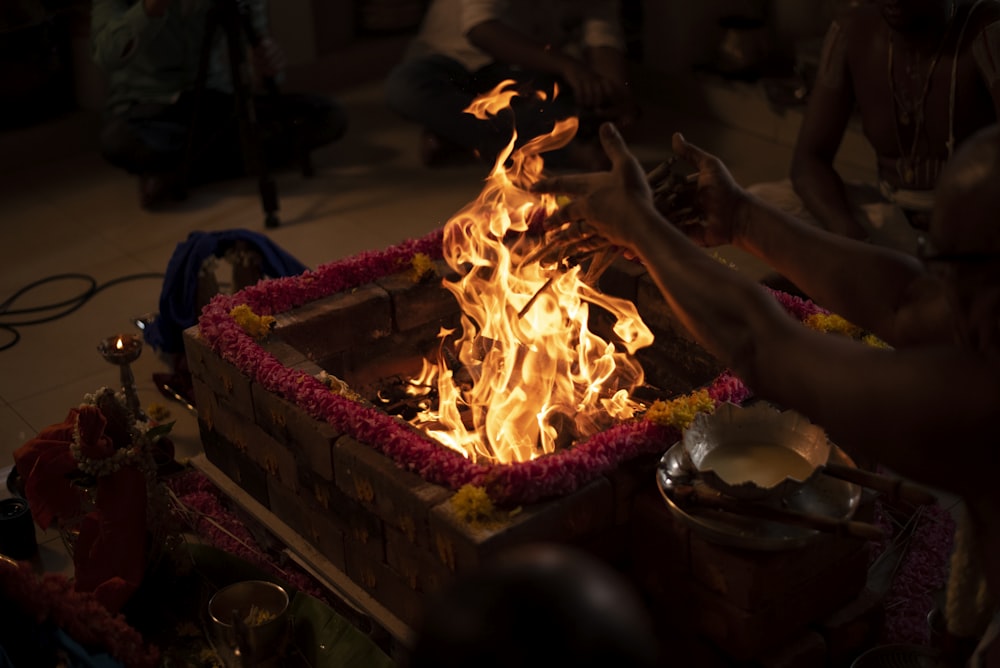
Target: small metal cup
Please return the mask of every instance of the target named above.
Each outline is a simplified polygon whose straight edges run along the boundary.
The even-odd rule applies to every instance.
[[[288,613],[289,599],[287,592],[280,585],[260,580],[249,580],[235,583],[221,589],[211,597],[208,608],[212,623],[217,652],[225,663],[232,668],[245,668],[251,666],[278,665],[273,662],[283,654],[289,631]],[[262,623],[255,623],[250,617],[254,608],[268,615],[269,619]]]

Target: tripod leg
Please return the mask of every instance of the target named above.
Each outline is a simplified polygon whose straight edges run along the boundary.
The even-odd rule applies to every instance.
[[[204,94],[213,39],[220,22],[219,9],[211,9],[206,18],[206,25],[200,53],[194,88],[194,98],[191,117],[186,140],[185,151],[179,171],[179,188],[186,192],[189,186],[191,171],[195,153],[195,139],[202,123],[202,118],[204,102]]]
[[[251,171],[258,176],[258,187],[265,216],[265,227],[270,228],[278,227],[281,223],[277,213],[279,207],[276,183],[268,168],[261,135],[256,119],[256,111],[252,94],[243,46],[239,31],[240,27],[238,16],[231,16],[225,25],[232,78],[237,107],[241,142],[244,159]]]

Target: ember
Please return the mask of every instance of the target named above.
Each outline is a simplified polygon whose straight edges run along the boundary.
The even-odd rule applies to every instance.
[[[575,257],[568,242],[554,246],[565,252],[551,253],[553,238],[538,231],[539,223],[558,208],[554,197],[529,193],[530,185],[540,178],[543,168],[542,153],[564,147],[577,132],[577,118],[557,122],[550,134],[533,138],[515,151],[516,132],[500,155],[480,195],[445,224],[443,243],[444,258],[459,277],[443,284],[456,297],[462,310],[461,331],[441,330],[441,348],[435,361],[425,360],[423,372],[413,380],[412,393],[429,397],[436,390],[437,405],[423,410],[410,422],[432,437],[475,461],[506,463],[527,461],[609,428],[615,421],[631,418],[642,406],[629,395],[644,382],[643,368],[631,355],[654,340],[632,302],[603,294],[594,285],[596,276],[613,255],[606,249],[589,248]],[[482,118],[507,106],[515,94],[507,80],[465,110]],[[613,322],[614,341],[606,341],[593,331],[590,318],[594,306],[604,310]]]

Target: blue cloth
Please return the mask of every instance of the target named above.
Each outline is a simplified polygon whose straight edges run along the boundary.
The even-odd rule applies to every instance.
[[[159,312],[155,320],[144,328],[144,337],[147,343],[155,349],[170,353],[179,353],[183,351],[183,331],[196,323],[199,315],[197,302],[199,274],[205,260],[213,256],[220,257],[238,241],[247,242],[261,254],[262,260],[261,270],[265,277],[271,278],[298,275],[308,268],[261,233],[240,229],[216,232],[191,232],[185,242],[178,244],[168,264],[159,301]]]

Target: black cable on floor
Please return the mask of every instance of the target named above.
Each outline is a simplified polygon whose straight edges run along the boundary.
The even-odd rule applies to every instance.
[[[34,281],[19,289],[12,295],[0,303],[0,331],[8,332],[12,339],[0,346],[0,351],[10,349],[20,341],[21,335],[17,328],[46,323],[62,318],[79,309],[99,293],[108,288],[119,284],[136,280],[153,279],[164,280],[164,273],[149,272],[125,275],[100,284],[90,275],[75,273],[68,273],[53,275]],[[59,281],[81,281],[87,286],[80,294],[58,302],[33,307],[17,309],[10,308],[23,296],[44,285]],[[7,321],[8,317],[26,316],[38,313],[50,313],[40,317],[13,322]]]

